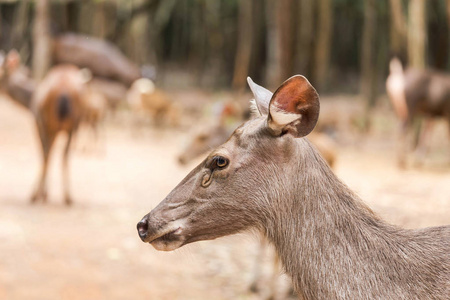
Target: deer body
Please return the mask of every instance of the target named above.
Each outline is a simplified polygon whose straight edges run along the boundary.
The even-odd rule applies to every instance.
[[[402,229],[386,223],[379,218],[348,188],[335,176],[321,156],[304,136],[312,131],[317,121],[319,112],[319,99],[315,90],[303,76],[294,76],[281,85],[274,94],[249,80],[260,116],[245,123],[235,131],[227,142],[217,148],[198,166],[155,208],[138,223],[138,232],[141,239],[159,250],[169,251],[195,241],[212,239],[254,228],[259,230],[273,243],[286,271],[291,277],[297,292],[303,299],[447,299],[450,292],[450,226],[415,230]]]
[[[133,82],[141,77],[141,71],[139,67],[122,54],[118,48],[112,44],[103,40],[90,36],[69,33],[60,36],[54,39],[53,49],[54,61],[59,64],[71,64],[76,65],[81,68],[86,68],[90,69],[93,75],[107,79],[116,80],[122,83],[129,88]]]
[[[32,202],[42,199],[45,203],[47,197],[46,186],[46,178],[50,152],[57,135],[61,132],[67,133],[67,138],[63,158],[63,178],[65,202],[69,205],[72,201],[70,195],[68,177],[68,158],[72,139],[84,115],[84,109],[83,98],[85,91],[85,84],[83,76],[78,68],[72,65],[59,65],[52,68],[37,88],[32,100],[32,110],[35,116],[42,148],[43,164],[39,182],[35,192],[32,197]]]

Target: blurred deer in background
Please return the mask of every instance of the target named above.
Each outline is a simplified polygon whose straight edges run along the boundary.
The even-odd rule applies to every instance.
[[[153,67],[145,65],[142,69],[136,64],[124,55],[117,46],[107,41],[92,36],[72,33],[67,33],[58,36],[53,39],[53,61],[57,64],[70,64],[75,65],[82,69],[87,69],[91,72],[92,78],[89,82],[89,86],[97,92],[101,93],[107,100],[110,107],[114,109],[125,100],[127,91],[135,81],[144,76],[148,76],[153,79],[157,74]]]
[[[306,299],[447,299],[450,292],[450,226],[433,227],[422,229],[402,229],[384,222],[346,186],[337,177],[307,139],[303,138],[313,130],[318,120],[320,107],[318,94],[304,76],[294,76],[283,83],[273,94],[264,89],[259,89],[255,96],[258,117],[246,122],[236,130],[227,142],[212,151],[207,158],[189,173],[159,205],[146,215],[137,225],[138,233],[143,242],[150,243],[156,250],[171,251],[193,242],[213,239],[251,229],[258,229],[274,245],[286,272],[291,277],[299,297]]]
[[[182,152],[178,157],[178,162],[183,165],[185,165],[194,159],[206,153],[210,150],[224,143],[237,126],[237,122],[241,123],[243,121],[248,117],[246,111],[241,109],[237,103],[231,102],[223,102],[221,103],[215,103],[212,108],[212,114],[214,119],[214,124],[206,127],[199,128],[193,135]]]
[[[130,87],[133,82],[142,76],[140,68],[123,54],[117,46],[107,41],[91,36],[71,33],[67,33],[54,38],[53,44],[53,60],[58,64],[72,64],[82,68],[87,68],[96,76],[113,81],[117,81],[123,83],[126,87]]]
[[[21,64],[20,54],[15,50],[10,50],[6,56],[4,53],[0,53],[0,90],[17,103],[28,109],[30,108],[31,99],[36,87],[36,83],[30,76],[30,70]]]
[[[71,65],[59,65],[52,68],[38,86],[32,100],[32,110],[35,116],[42,149],[42,168],[40,178],[36,189],[32,196],[31,201],[35,202],[41,199],[45,203],[47,199],[47,193],[46,180],[50,153],[55,140],[59,133],[64,132],[67,134],[67,138],[63,155],[63,164],[62,169],[64,197],[66,205],[70,205],[72,201],[69,190],[69,178],[68,161],[72,139],[80,124],[85,113],[85,106],[83,100],[86,87],[86,81],[82,73],[78,67]]]
[[[96,139],[98,138],[98,124],[105,114],[106,106],[106,101],[102,94],[94,88],[85,84],[91,79],[89,71],[79,69],[72,65],[59,65],[52,68],[44,79],[38,85],[30,76],[29,69],[22,65],[19,54],[16,50],[11,50],[6,56],[0,53],[0,90],[17,103],[31,111],[35,118],[42,148],[43,162],[40,178],[36,189],[30,201],[34,202],[41,199],[45,202],[47,198],[46,177],[50,152],[53,144],[59,132],[66,132],[68,136],[63,157],[63,176],[65,204],[70,205],[72,201],[69,193],[68,166],[68,160],[71,142],[81,122],[92,129]]]
[[[219,114],[217,124],[205,128],[201,128],[192,138],[178,158],[179,163],[183,165],[202,155],[224,143],[230,136],[237,126],[229,126],[227,120],[230,117],[241,122],[248,119],[242,117],[246,115],[245,113],[235,109],[230,103],[225,103]],[[330,166],[333,167],[336,161],[337,153],[337,146],[334,140],[327,134],[323,132],[314,132],[310,134],[309,139]]]
[[[428,70],[420,70],[409,68],[404,70],[399,59],[395,58],[390,61],[390,73],[386,82],[386,89],[395,111],[401,123],[400,142],[398,153],[398,163],[400,167],[405,167],[408,146],[407,143],[408,136],[412,131],[414,120],[420,117],[424,118],[425,122],[424,128],[421,133],[419,132],[413,147],[417,147],[422,156],[426,153],[427,144],[426,140],[430,134],[433,120],[440,118],[447,119],[450,137],[450,76],[439,72]]]
[[[155,126],[169,125],[167,126],[176,126],[179,124],[180,114],[178,107],[174,103],[162,90],[156,88],[154,83],[150,79],[144,78],[140,78],[133,83],[126,96],[127,101],[132,110],[140,117],[150,116]]]

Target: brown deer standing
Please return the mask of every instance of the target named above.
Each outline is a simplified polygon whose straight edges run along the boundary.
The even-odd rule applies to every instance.
[[[400,142],[398,154],[398,163],[400,167],[406,166],[407,144],[407,139],[412,130],[414,118],[425,117],[425,127],[418,139],[416,143],[422,155],[425,153],[426,142],[425,141],[431,129],[433,119],[440,118],[447,120],[450,134],[450,76],[442,73],[428,70],[419,70],[411,68],[404,70],[399,59],[395,58],[390,61],[390,74],[387,79],[386,84],[387,92],[397,115],[401,123]]]
[[[388,224],[375,215],[351,190],[336,177],[325,162],[305,137],[313,130],[319,116],[319,98],[317,92],[303,76],[294,76],[286,81],[272,94],[263,89],[254,94],[260,117],[250,120],[237,129],[226,143],[212,151],[210,155],[183,179],[177,187],[154,209],[139,222],[137,227],[140,238],[158,250],[170,251],[192,242],[212,239],[254,228],[258,229],[273,243],[286,271],[291,277],[299,296],[304,299],[447,299],[450,294],[450,226],[408,230]]]
[[[28,109],[30,108],[31,99],[36,87],[35,81],[31,79],[29,75],[29,70],[25,66],[21,65],[20,54],[15,50],[10,50],[6,56],[2,53],[0,53],[0,90],[14,100],[15,102]]]
[[[174,126],[178,126],[180,117],[178,108],[172,100],[161,90],[156,88],[152,80],[145,78],[140,78],[133,83],[127,93],[126,97],[128,104],[135,114],[139,114],[142,115],[137,118],[141,117],[150,116],[155,126],[165,125]]]
[[[83,116],[84,108],[83,98],[85,90],[85,79],[82,73],[78,67],[71,65],[59,65],[52,68],[38,86],[32,100],[32,110],[35,116],[42,148],[43,161],[41,175],[36,189],[31,199],[33,203],[40,199],[46,203],[47,197],[46,178],[50,153],[53,144],[57,136],[60,132],[66,132],[67,138],[63,156],[63,183],[65,204],[70,205],[72,201],[69,190],[68,165],[68,160],[72,138],[78,128]]]

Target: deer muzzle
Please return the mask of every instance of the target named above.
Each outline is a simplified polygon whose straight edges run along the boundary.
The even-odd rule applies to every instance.
[[[169,251],[174,250],[180,247],[184,244],[183,229],[180,222],[175,221],[167,223],[168,224],[161,225],[156,222],[152,222],[147,215],[137,224],[137,229],[139,236],[144,243],[149,243],[156,249],[162,251]]]

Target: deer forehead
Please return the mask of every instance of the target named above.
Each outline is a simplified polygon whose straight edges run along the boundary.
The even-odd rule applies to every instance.
[[[266,126],[266,117],[259,117],[254,119],[253,119],[246,122],[236,129],[232,136],[233,137],[237,139],[239,141],[243,141],[248,139],[255,138],[257,137],[259,132]]]

